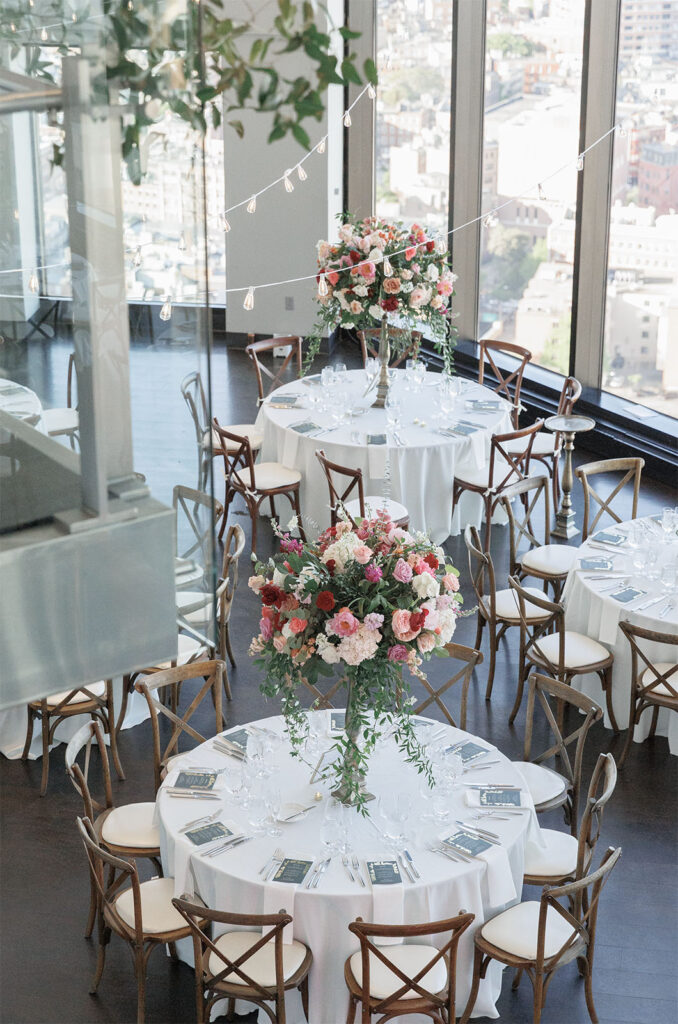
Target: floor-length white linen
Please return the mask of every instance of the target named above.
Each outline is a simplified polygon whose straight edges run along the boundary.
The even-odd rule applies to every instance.
[[[388,496],[408,507],[411,529],[429,531],[432,541],[442,544],[448,536],[458,534],[469,521],[480,527],[483,506],[479,496],[466,493],[452,516],[452,488],[454,477],[467,469],[482,468],[488,461],[492,434],[511,431],[510,405],[501,399],[499,409],[484,412],[465,408],[467,400],[499,400],[491,390],[470,381],[463,381],[463,391],[456,401],[455,408],[443,421],[450,424],[462,418],[480,425],[477,432],[466,437],[449,437],[440,433],[439,387],[441,374],[427,373],[425,382],[417,391],[404,390],[405,370],[395,370],[395,386],[403,408],[402,424],[398,433],[404,444],[396,445],[387,427],[387,410],[371,408],[375,393],[364,396],[366,376],[360,369],[345,373],[351,408],[365,411],[339,426],[333,426],[329,416],[310,406],[311,390],[323,386],[295,381],[275,391],[273,397],[262,405],[256,424],[264,433],[260,461],[278,461],[301,472],[300,504],[310,537],[330,523],[328,486],[314,451],[322,447],[331,462],[362,470],[366,495]],[[310,419],[327,429],[318,436],[305,436],[294,430],[291,425]],[[298,394],[305,407],[282,410],[271,406],[283,394]],[[384,447],[366,444],[367,434],[387,434],[388,442]],[[283,509],[281,516],[283,523],[287,514]]]
[[[582,557],[607,557],[608,553],[596,547],[593,537],[580,546],[580,556],[569,575],[563,595],[566,608],[566,628],[585,634],[602,643],[614,654],[612,702],[618,726],[623,730],[628,726],[631,689],[631,648],[618,624],[621,619],[627,619],[633,624],[646,629],[673,634],[678,628],[678,601],[662,620],[657,616],[666,602],[662,601],[642,612],[634,607],[666,593],[658,580],[649,580],[645,574],[636,575],[631,563],[631,549],[627,546],[621,547],[617,553],[609,552],[614,560],[614,571],[627,571],[632,584],[648,592],[626,606],[599,590],[609,587],[613,581],[590,579],[579,566]],[[663,707],[659,712],[656,734],[668,737],[670,753],[678,755],[678,715]],[[573,685],[599,703],[605,710],[605,726],[611,727],[599,678],[594,674],[575,676]],[[677,648],[656,644],[642,644],[643,648],[655,662],[675,663]],[[641,742],[647,738],[651,725],[652,712],[647,710],[634,730],[634,741]],[[666,547],[666,557],[677,558],[678,545],[674,543]],[[630,522],[614,527],[615,532],[628,533]],[[661,544],[658,530],[656,544]]]
[[[268,913],[276,903],[294,915],[294,937],[310,945],[314,959],[310,977],[310,1024],[344,1024],[348,998],[343,976],[344,960],[359,948],[347,925],[358,916],[373,921],[373,896],[369,885],[364,889],[350,881],[339,857],[333,859],[317,890],[277,885],[277,900],[257,873],[278,845],[286,855],[311,860],[324,856],[320,835],[323,808],[320,804],[301,821],[283,826],[282,838],[261,837],[212,859],[201,857],[179,831],[183,824],[215,809],[213,803],[173,799],[161,793],[157,802],[164,872],[175,875],[177,893],[195,888],[208,906],[243,913]],[[421,778],[403,759],[392,740],[381,744],[372,762],[367,782],[369,790],[377,796],[398,788],[413,795],[408,845],[423,878],[414,884],[403,882],[403,923],[423,922],[454,916],[462,910],[475,913],[475,922],[460,944],[457,965],[458,1014],[469,996],[473,958],[473,931],[488,918],[520,899],[526,843],[538,840],[539,832],[534,811],[486,825],[502,837],[502,847],[489,852],[490,863],[458,864],[428,850],[430,841],[457,828],[425,820]],[[309,785],[310,770],[308,765],[290,757],[287,743],[275,757],[275,779],[282,791],[283,801],[311,802],[319,784]],[[364,871],[364,860],[388,857],[383,841],[371,823],[350,809],[350,838]],[[497,1017],[495,1005],[501,986],[501,967],[494,963],[481,985],[475,1015]],[[492,768],[463,776],[466,782],[523,782],[511,762],[480,739],[500,762]],[[208,742],[190,753],[184,764],[224,766],[230,761]],[[224,819],[248,829],[247,814],[231,797],[224,796]],[[289,1024],[302,1024],[304,1018],[299,998],[291,992],[286,1003]],[[461,786],[454,799],[451,818],[465,819],[472,813],[465,803],[466,786]],[[282,719],[273,717],[256,725],[282,732]],[[462,731],[446,727],[451,744],[466,736]],[[191,963],[191,951],[185,943],[181,954]],[[248,1009],[246,1002],[237,1003],[241,1013]],[[500,902],[493,901],[492,895],[502,895]]]

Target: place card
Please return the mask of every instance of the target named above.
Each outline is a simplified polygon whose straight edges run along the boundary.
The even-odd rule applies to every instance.
[[[461,759],[464,764],[471,762],[489,753],[488,749],[470,741],[467,741],[460,745],[448,747],[444,753],[456,753]]]
[[[180,769],[176,782],[173,787],[175,789],[190,789],[194,790],[198,789],[208,791],[214,788],[218,775],[217,771],[208,771]]]
[[[522,806],[521,801],[521,791],[513,789],[482,789],[479,793],[479,801],[481,806],[505,807]]]
[[[613,531],[605,530],[594,534],[594,540],[611,545],[618,546],[623,545],[626,541],[625,535]]]
[[[285,858],[281,863],[278,869],[273,877],[273,881],[294,884],[302,883],[313,863],[313,861]]]
[[[379,434],[367,434],[366,441],[368,445],[386,445],[387,441],[387,438],[386,434],[381,433]]]
[[[581,569],[589,571],[607,571],[613,569],[613,563],[610,559],[603,557],[593,557],[589,558],[582,558],[579,564]]]
[[[268,398],[268,403],[272,405],[275,404],[281,407],[286,406],[293,406],[300,394],[296,393],[280,394],[275,393]]]
[[[612,598],[623,604],[630,603],[638,597],[645,596],[648,592],[645,590],[633,587],[628,587],[610,595]]]
[[[289,409],[304,408],[295,398],[290,402],[285,402],[277,400],[272,400],[267,403],[270,409],[282,409],[286,410]]]
[[[456,436],[468,436],[478,431],[478,426],[460,421],[460,422],[454,424],[448,428],[442,428],[441,433]]]
[[[484,853],[494,845],[490,842],[463,830],[460,831],[442,840],[443,845],[455,850],[474,856]]]
[[[242,728],[228,734],[224,734],[219,738],[228,744],[235,746],[242,754],[246,754],[249,736],[248,729]]]
[[[236,834],[220,822],[216,822],[198,827],[187,832],[184,834],[197,846],[201,846],[219,839],[228,838]]]
[[[383,860],[381,861],[366,861],[367,868],[372,885],[387,885],[401,883],[402,880],[397,862],[394,860]]]
[[[291,425],[292,429],[303,435],[309,435],[318,432],[322,429],[318,424],[311,420],[307,420],[303,421],[300,421]]]
[[[313,375],[308,375],[302,378],[302,383],[308,386],[313,386],[319,384],[321,380],[321,374],[315,374]]]
[[[466,401],[465,406],[467,409],[477,411],[494,411],[501,408],[501,403],[497,400],[490,400],[472,399]]]
[[[345,730],[346,712],[338,712],[332,711],[330,714],[330,731],[333,733],[341,733]]]

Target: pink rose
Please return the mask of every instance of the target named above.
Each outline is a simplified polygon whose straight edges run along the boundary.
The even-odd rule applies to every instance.
[[[383,283],[383,291],[389,294],[397,294],[401,288],[401,283],[399,278],[395,277],[386,278]]]
[[[419,557],[416,562],[414,566],[414,572],[418,575],[425,573],[433,574],[433,571],[431,567],[423,558]]]
[[[396,662],[405,662],[408,658],[408,649],[402,644],[397,644],[390,647],[388,651],[388,660]]]
[[[326,278],[329,284],[333,285],[333,286],[337,284],[339,280],[339,275],[336,271],[332,271],[326,274]]]
[[[394,578],[403,583],[409,583],[411,580],[413,575],[411,566],[407,562],[400,558],[396,564],[393,573]]]
[[[445,590],[452,593],[459,591],[459,581],[457,576],[451,573],[447,573],[442,580],[442,584]]]
[[[360,565],[366,565],[370,560],[372,556],[372,550],[366,545],[362,544],[357,546],[353,550],[353,557]]]
[[[265,641],[269,641],[273,638],[274,628],[271,619],[267,618],[261,618],[260,620],[259,627],[261,635]]]
[[[411,629],[410,612],[404,609],[398,609],[393,613],[392,620],[392,627],[395,637],[400,641],[408,642],[415,638],[420,632],[420,628],[415,629]]]
[[[358,268],[361,275],[365,278],[373,279],[375,275],[376,271],[375,264],[371,261],[360,263]]]
[[[411,308],[420,308],[430,301],[431,295],[431,289],[418,284],[412,291],[410,295],[409,304]]]
[[[248,587],[254,591],[254,593],[258,594],[263,586],[266,582],[265,576],[261,575],[253,575],[248,580]]]
[[[382,569],[378,566],[374,564],[370,564],[365,569],[365,578],[370,582],[376,583],[382,578],[383,574]]]
[[[358,620],[346,606],[338,611],[328,622],[326,626],[326,632],[335,634],[341,637],[347,637],[353,635],[358,629],[360,624]]]
[[[420,634],[417,638],[417,645],[419,650],[422,654],[430,652],[435,646],[435,637],[433,633],[428,631]]]
[[[293,633],[296,634],[302,633],[306,628],[307,624],[307,620],[298,617],[294,617],[289,621],[289,625]]]
[[[409,262],[415,257],[417,250],[416,246],[412,246],[405,249],[405,257]]]
[[[282,653],[285,648],[285,638],[280,635],[278,635],[273,638],[273,644],[275,648],[278,653]]]

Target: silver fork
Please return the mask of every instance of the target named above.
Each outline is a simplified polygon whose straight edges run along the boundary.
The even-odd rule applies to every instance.
[[[365,887],[366,884],[363,878],[362,874],[358,860],[357,855],[353,854],[352,857],[352,866],[355,873],[362,887]]]
[[[666,605],[659,613],[658,617],[662,619],[666,617],[671,610],[675,607],[675,601],[671,598]]]
[[[264,867],[260,870],[259,874],[264,876],[264,880],[268,880],[270,872],[276,862],[280,864],[284,858],[284,853],[281,848],[277,848],[267,862]]]
[[[348,854],[342,854],[342,863],[348,874],[352,882],[357,881],[353,873],[349,864]]]
[[[181,833],[186,833],[194,827],[201,825],[205,825],[209,824],[218,818],[222,812],[221,809],[210,815],[206,815],[189,822],[178,831]]]

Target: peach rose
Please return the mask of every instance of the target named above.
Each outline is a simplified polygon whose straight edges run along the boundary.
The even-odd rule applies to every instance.
[[[412,641],[419,633],[420,629],[412,630],[410,627],[410,612],[404,609],[398,609],[393,613],[392,620],[392,626],[393,632],[397,640],[404,642]]]
[[[459,581],[457,576],[451,573],[447,573],[442,580],[442,584],[445,590],[449,592],[457,592],[459,589]]]
[[[289,622],[290,627],[292,631],[295,635],[303,632],[306,628],[307,624],[307,620],[297,617],[293,617]]]
[[[353,551],[353,557],[360,565],[366,565],[370,560],[372,556],[372,550],[366,545],[357,545]]]
[[[389,294],[397,294],[401,289],[401,283],[399,278],[395,277],[385,278],[383,285],[383,290]]]
[[[435,635],[431,632],[423,632],[417,638],[417,647],[422,654],[430,652],[435,646]]]
[[[280,635],[278,635],[273,638],[273,644],[275,648],[278,653],[282,653],[284,651],[286,640]]]

